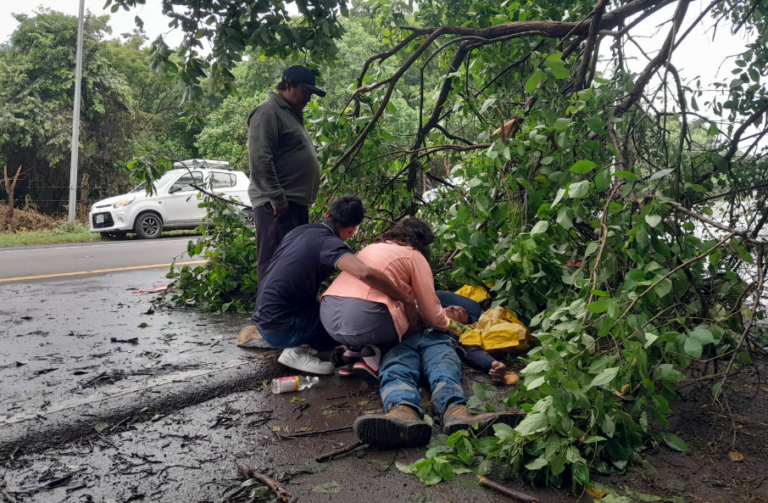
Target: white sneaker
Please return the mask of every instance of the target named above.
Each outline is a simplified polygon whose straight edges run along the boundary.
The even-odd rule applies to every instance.
[[[332,374],[334,370],[333,364],[327,361],[320,360],[316,355],[317,351],[311,348],[301,346],[297,347],[284,349],[277,361],[287,367],[308,373],[326,375]]]

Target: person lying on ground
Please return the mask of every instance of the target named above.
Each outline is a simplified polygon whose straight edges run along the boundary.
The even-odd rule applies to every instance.
[[[447,332],[426,329],[405,338],[382,356],[379,375],[381,383],[380,393],[385,413],[360,416],[354,423],[354,431],[362,442],[378,448],[418,447],[428,444],[433,427],[423,420],[422,400],[417,386],[422,373],[426,378],[432,391],[431,400],[432,406],[437,415],[442,417],[443,433],[449,436],[457,431],[478,425],[477,436],[492,433],[491,425],[496,422],[512,425],[516,424],[523,413],[519,411],[507,411],[498,413],[472,414],[467,410],[467,400],[461,385],[461,361],[457,353],[458,345]]]
[[[376,289],[350,274],[342,272],[321,297],[320,318],[331,338],[348,348],[343,358],[347,364],[339,369],[340,375],[357,374],[373,385],[378,385],[379,360],[383,352],[400,342],[408,331],[415,326],[415,313],[408,313],[410,308],[397,297]],[[412,217],[401,221],[385,233],[374,243],[362,249],[358,254],[359,260],[368,266],[382,271],[397,287],[401,294],[412,300],[415,295],[421,317],[428,326],[441,331],[448,331],[451,321],[445,314],[435,293],[433,276],[428,262],[429,246],[435,239],[427,223]]]
[[[406,295],[382,272],[361,262],[344,242],[354,235],[364,216],[364,208],[358,196],[343,196],[334,201],[323,223],[309,224],[298,227],[287,234],[278,247],[268,267],[264,278],[259,278],[259,287],[254,311],[252,318],[262,338],[273,347],[285,349],[278,360],[281,364],[300,371],[317,374],[332,374],[334,367],[332,363],[320,359],[318,353],[332,350],[337,344],[327,333],[320,322],[318,296],[320,286],[337,268],[370,288],[381,292],[415,311],[416,307],[412,299]]]
[[[437,295],[446,314],[450,319],[465,327],[462,333],[455,337],[455,341],[460,343],[465,352],[465,360],[473,368],[489,374],[493,382],[503,382],[508,369],[501,360],[508,354],[526,350],[530,332],[510,311],[498,308],[484,312],[479,303],[473,300],[452,292],[442,291],[436,291]],[[487,320],[497,314],[499,310],[503,317],[498,323],[506,323],[499,332],[501,336],[487,345],[493,349],[485,350],[482,345],[482,328],[475,329],[476,325],[483,315]]]

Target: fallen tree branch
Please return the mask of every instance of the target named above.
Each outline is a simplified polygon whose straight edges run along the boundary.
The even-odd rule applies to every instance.
[[[280,438],[289,439],[324,435],[322,434],[336,433],[352,431],[353,427],[351,426],[344,426],[346,427],[335,428],[318,431],[304,432],[294,434],[284,435],[279,435]]]
[[[640,294],[634,298],[628,307],[621,316],[619,316],[610,329],[613,329],[620,320],[626,317],[629,312],[637,303],[642,298],[664,280],[668,278],[678,271],[691,264],[704,258],[729,241],[735,234],[732,232],[705,252],[684,262],[673,269],[668,273],[661,277]]]
[[[504,495],[525,503],[540,503],[540,500],[534,497],[518,491],[514,490],[480,475],[477,475],[480,485],[494,490]]]
[[[733,229],[725,225],[715,221],[710,218],[695,212],[676,203],[672,203],[673,209],[717,228],[724,231],[742,238],[746,241],[750,243],[759,245],[768,244],[768,243],[753,238],[749,235],[747,230],[740,231],[740,230]]]
[[[276,481],[272,478],[258,472],[253,468],[245,464],[237,463],[237,469],[240,475],[248,479],[255,479],[267,486],[271,490],[272,490],[281,502],[288,503],[291,499],[292,495]]]
[[[586,47],[584,48],[582,59],[576,77],[573,88],[575,93],[583,89],[592,53],[596,43],[601,22],[607,0],[599,0],[597,5],[594,10],[594,16],[589,26],[589,30]]]
[[[357,441],[347,446],[331,452],[325,454],[317,457],[313,460],[316,462],[321,463],[329,460],[336,456],[344,454],[354,450],[363,445],[364,445],[362,441]]]

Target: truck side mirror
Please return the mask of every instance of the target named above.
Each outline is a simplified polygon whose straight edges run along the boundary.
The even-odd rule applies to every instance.
[[[183,188],[182,186],[177,184],[173,184],[169,190],[168,192],[169,194],[173,194],[175,193],[183,190]]]

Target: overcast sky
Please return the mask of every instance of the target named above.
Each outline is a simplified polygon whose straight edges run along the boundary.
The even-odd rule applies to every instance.
[[[674,53],[673,62],[680,71],[683,80],[688,81],[698,76],[702,76],[702,87],[709,89],[715,80],[731,80],[731,70],[735,67],[733,58],[725,58],[744,51],[744,41],[730,34],[730,26],[723,22],[718,29],[716,42],[712,42],[712,18],[708,14]],[[128,12],[121,9],[115,15],[103,9],[105,0],[85,0],[85,8],[98,15],[109,14],[111,18],[112,36],[117,37],[123,33],[131,32],[135,27],[134,17],[138,15],[143,19],[145,30],[151,40],[161,34],[165,34],[166,42],[172,47],[179,43],[181,36],[178,29],[169,33],[168,19],[161,14],[161,0],[146,0],[146,4]],[[41,6],[74,15],[78,13],[79,0],[34,0],[21,4],[8,0],[0,0],[0,41],[6,41],[18,24],[11,14],[16,13],[31,14]],[[651,57],[664,40],[669,28],[668,23],[657,30],[656,25],[670,18],[676,5],[670,5],[641,24],[645,37],[637,40]],[[627,44],[626,53],[635,59],[629,63],[634,71],[640,71],[647,61],[631,44]],[[685,29],[691,24],[704,7],[700,0],[690,4]],[[603,43],[601,53],[605,56],[609,55],[608,48],[612,40],[606,39]],[[724,62],[718,74],[718,68]],[[698,102],[703,105],[703,99]]]

